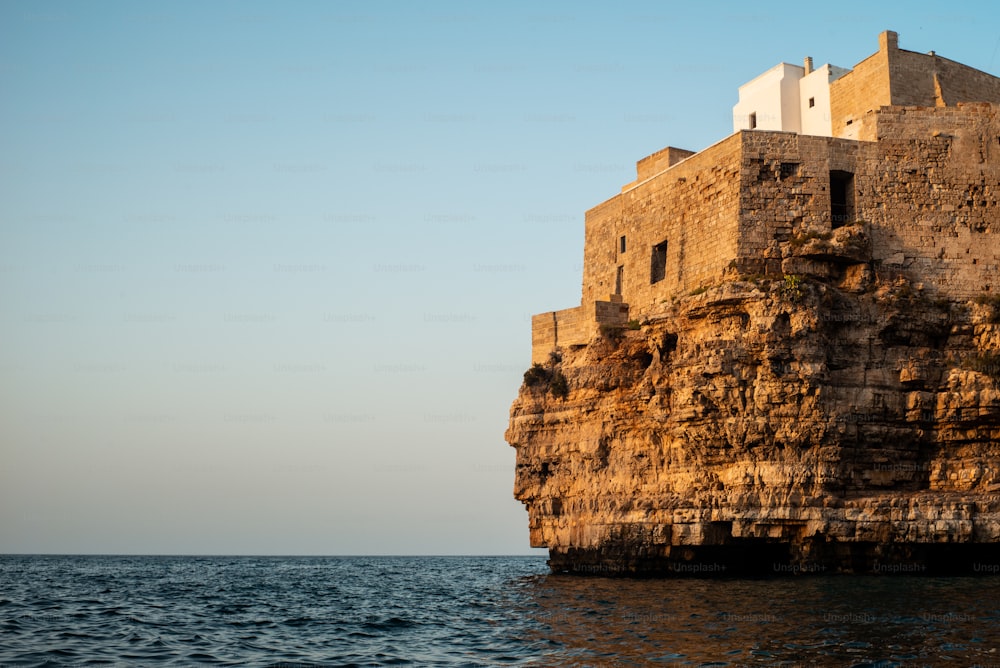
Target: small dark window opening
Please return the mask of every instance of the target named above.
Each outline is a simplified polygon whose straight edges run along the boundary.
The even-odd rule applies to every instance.
[[[624,272],[624,266],[617,266],[615,288],[615,295],[622,295],[622,288]]]
[[[852,119],[848,119],[845,124],[846,125],[848,126],[852,124],[853,122],[853,120]]]
[[[754,130],[757,126],[757,117],[756,112],[752,112],[749,116],[749,128]]]
[[[783,180],[794,176],[798,176],[799,172],[799,163],[786,163],[784,162],[780,164],[780,178]]]
[[[815,99],[814,97],[810,97],[808,101],[808,104],[809,108],[813,108],[815,105]]]
[[[626,249],[626,238],[625,236],[621,236],[619,241],[620,253],[625,253]]]
[[[855,206],[854,177],[852,173],[844,171],[830,171],[831,220],[831,228],[837,228],[852,223],[855,216],[854,212]]]
[[[664,279],[666,266],[667,252],[667,242],[665,241],[652,247],[651,264],[650,283],[654,284]]]

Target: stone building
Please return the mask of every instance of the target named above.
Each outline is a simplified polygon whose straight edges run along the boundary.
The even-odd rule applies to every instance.
[[[616,325],[657,315],[677,298],[739,276],[812,276],[848,291],[866,274],[900,273],[938,297],[961,299],[1000,289],[1000,78],[938,56],[899,49],[897,34],[888,30],[879,36],[879,50],[849,70],[827,64],[814,69],[808,57],[803,67],[781,63],[742,87],[734,112],[734,134],[697,153],[669,146],[637,162],[637,179],[586,213],[582,305],[532,316],[532,361],[543,362],[554,349],[586,344],[603,324]]]

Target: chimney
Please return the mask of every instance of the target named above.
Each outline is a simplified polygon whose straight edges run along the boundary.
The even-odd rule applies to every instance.
[[[883,31],[879,36],[879,51],[894,51],[898,50],[898,35],[895,31]]]
[[[805,75],[810,74],[813,70],[813,61],[812,57],[807,56],[804,60],[804,65]]]

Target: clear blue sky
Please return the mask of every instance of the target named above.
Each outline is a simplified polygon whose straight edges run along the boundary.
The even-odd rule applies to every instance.
[[[1000,70],[996,4],[909,2],[887,11],[865,2],[817,3],[628,3],[288,2],[5,2],[0,5],[0,552],[299,554],[528,554],[527,514],[512,497],[514,451],[502,440],[510,406],[530,357],[530,314],[576,305],[580,296],[583,214],[633,178],[635,161],[667,145],[699,150],[730,134],[737,86],[781,61],[850,66],[875,51],[880,30],[897,30],[902,48],[938,54],[995,73]]]

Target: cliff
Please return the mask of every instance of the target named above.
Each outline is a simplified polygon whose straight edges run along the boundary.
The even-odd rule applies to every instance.
[[[1000,573],[1000,198],[1000,78],[936,56],[900,50],[895,32],[879,36],[879,51],[831,81],[803,70],[801,85],[790,93],[772,77],[754,78],[737,107],[762,128],[739,131],[696,153],[669,147],[637,162],[636,180],[585,214],[581,304],[532,316],[532,365],[512,409],[507,441],[517,449],[515,496],[527,505],[532,545],[548,547],[555,571],[614,573],[706,574],[832,572]],[[827,132],[799,134],[796,119],[768,115],[795,97],[810,113],[833,118]],[[784,64],[768,72],[795,72]]]
[[[732,268],[714,285],[662,303],[657,312],[623,326],[606,325],[585,344],[564,347],[529,372],[511,409],[506,439],[517,450],[515,496],[528,507],[531,545],[549,548],[551,569],[578,573],[657,574],[851,572],[996,572],[1000,545],[1000,300],[985,294],[969,300],[939,297],[920,283],[868,261],[869,245],[863,225],[796,241],[779,274],[751,276]]]

